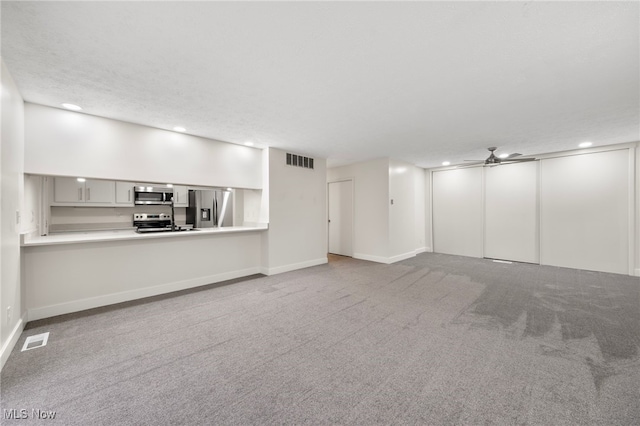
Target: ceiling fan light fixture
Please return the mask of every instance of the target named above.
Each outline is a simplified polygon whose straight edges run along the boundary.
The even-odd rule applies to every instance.
[[[503,159],[509,157],[509,154],[505,153],[502,154],[501,155],[500,153],[499,158]]]

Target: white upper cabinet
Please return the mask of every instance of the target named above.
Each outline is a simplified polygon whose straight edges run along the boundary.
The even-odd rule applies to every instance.
[[[115,184],[115,203],[119,206],[125,207],[128,206],[134,207],[134,182],[125,182],[117,181]]]
[[[115,184],[113,181],[95,180],[87,179],[85,183],[85,203],[96,204],[113,204],[115,197]]]
[[[80,182],[75,178],[53,178],[53,203],[71,203],[75,204],[80,203],[84,203],[84,194],[85,182]]]
[[[174,207],[188,207],[188,187],[178,185],[174,185],[173,187]]]
[[[102,206],[110,206],[114,204],[115,190],[115,185],[114,181],[86,179],[83,183],[76,178],[66,177],[57,177],[53,179],[53,201],[52,205],[78,205],[85,206],[89,205]]]

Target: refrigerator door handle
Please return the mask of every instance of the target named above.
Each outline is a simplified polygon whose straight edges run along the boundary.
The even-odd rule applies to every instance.
[[[217,226],[218,220],[217,199],[216,195],[218,194],[216,193],[214,193],[213,202],[213,209],[212,214],[213,218],[213,225],[214,227]]]

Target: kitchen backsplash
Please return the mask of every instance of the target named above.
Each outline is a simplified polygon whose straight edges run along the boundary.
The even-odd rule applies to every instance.
[[[119,207],[74,207],[52,206],[49,227],[49,233],[75,231],[105,230],[116,229],[133,229],[132,221],[134,213],[170,213],[171,209],[167,206],[153,206]],[[175,208],[175,223],[178,225],[184,225],[186,220],[186,208]]]

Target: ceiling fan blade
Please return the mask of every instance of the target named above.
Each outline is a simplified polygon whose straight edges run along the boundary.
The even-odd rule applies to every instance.
[[[520,162],[527,162],[534,161],[537,159],[535,158],[522,158],[518,159],[505,159],[500,163],[503,164],[513,163]]]
[[[472,164],[457,165],[456,168],[466,168],[480,166],[484,164],[483,160],[482,162],[470,163]]]
[[[523,155],[520,153],[514,153],[509,155],[508,156],[504,158],[506,159],[510,159],[515,157]]]
[[[462,161],[469,162],[473,162],[482,163],[486,160],[464,160]]]

